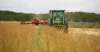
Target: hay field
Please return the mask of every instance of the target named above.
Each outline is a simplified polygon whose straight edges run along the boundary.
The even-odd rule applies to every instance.
[[[30,24],[25,24],[23,25],[18,22],[1,22],[0,25],[0,52],[100,52],[100,29],[98,28],[71,28],[67,29],[70,31],[67,33],[65,33],[60,30],[53,27],[50,27],[45,25],[43,26],[44,25],[37,26]]]

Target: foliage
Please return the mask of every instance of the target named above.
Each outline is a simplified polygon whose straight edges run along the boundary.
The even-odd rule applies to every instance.
[[[32,19],[34,16],[35,18],[35,14],[31,14],[19,13],[8,11],[0,11],[0,20],[3,21],[28,21]]]
[[[49,14],[47,13],[45,14],[37,14],[37,18],[38,17],[42,19],[48,19],[49,18]]]
[[[38,17],[44,19],[48,19],[49,18],[49,14],[48,13],[42,14],[38,14],[24,13],[18,13],[10,11],[0,11],[0,20],[2,20],[13,21],[11,20],[15,21],[13,20],[20,21],[24,21],[22,20],[27,21],[28,21],[32,19],[32,18],[37,16]],[[65,18],[66,17],[68,21],[81,22],[100,22],[100,14],[93,13],[83,12],[66,12],[65,14]]]
[[[70,12],[65,14],[66,16],[66,18],[67,16],[69,21],[82,22],[100,22],[100,14],[93,13],[81,12]]]

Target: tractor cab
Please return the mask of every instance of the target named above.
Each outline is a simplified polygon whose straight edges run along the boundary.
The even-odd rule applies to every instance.
[[[57,26],[63,26],[67,25],[67,20],[64,13],[64,10],[50,10],[49,12],[50,16],[49,21],[49,25],[54,26],[52,25]]]

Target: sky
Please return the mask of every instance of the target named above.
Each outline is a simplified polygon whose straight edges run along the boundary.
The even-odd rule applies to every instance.
[[[51,10],[66,10],[66,12],[79,12],[77,11],[89,12],[100,13],[100,3],[99,5],[100,1],[100,0],[0,0],[0,10],[7,10],[19,12],[32,13],[48,13],[50,9]]]

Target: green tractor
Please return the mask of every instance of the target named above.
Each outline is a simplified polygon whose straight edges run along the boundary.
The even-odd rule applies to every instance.
[[[49,22],[48,22],[50,26],[55,26],[59,28],[65,27],[64,28],[64,29],[68,28],[68,24],[66,16],[65,18],[64,10],[51,10],[49,11],[50,19],[49,17]]]

